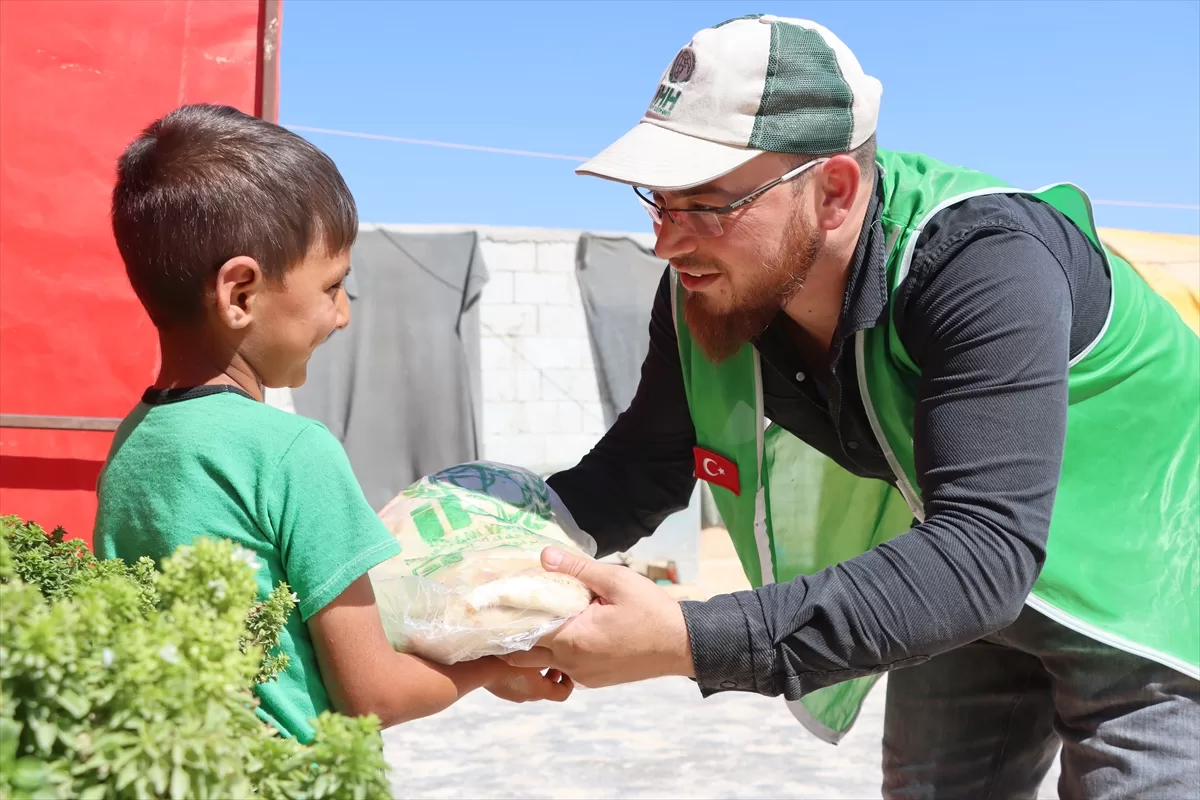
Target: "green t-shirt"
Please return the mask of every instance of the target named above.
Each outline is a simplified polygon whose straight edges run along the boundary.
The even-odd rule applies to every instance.
[[[298,614],[291,614],[279,642],[290,663],[277,679],[256,687],[262,716],[283,732],[307,743],[313,737],[312,719],[331,706],[305,622],[371,568],[400,552],[399,545],[368,504],[339,442],[321,424],[260,403],[238,393],[193,390],[182,399],[165,399],[165,393],[147,393],[154,404],[139,403],[118,429],[98,486],[99,503],[95,532],[96,553],[102,558],[120,557],[129,563],[144,555],[158,562],[198,536],[224,537],[255,553],[261,566],[256,576],[259,598],[264,600],[279,582],[286,581],[298,597]]]

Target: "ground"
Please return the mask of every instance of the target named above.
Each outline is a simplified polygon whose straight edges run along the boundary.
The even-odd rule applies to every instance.
[[[799,800],[880,798],[880,760],[885,680],[874,690],[853,731],[837,746],[827,745],[806,732],[779,699],[731,692],[702,700],[694,684],[686,679],[664,679],[600,690],[579,690],[564,704],[512,705],[477,691],[442,714],[392,729],[383,735],[396,798],[795,798]],[[742,588],[744,580],[722,532],[705,531],[702,541],[700,585],[686,591],[700,596]],[[1057,767],[1047,776],[1040,798],[1056,798]]]
[[[872,695],[854,730],[836,748],[812,737],[794,719],[780,700],[744,694],[725,694],[702,700],[690,680],[663,679],[601,690],[579,690],[564,704],[509,705],[483,692],[473,694],[440,715],[401,726],[385,733],[385,753],[393,769],[394,796],[409,798],[803,798],[880,798],[880,745],[883,717],[882,684]],[[1057,769],[1047,778],[1040,798],[1056,798]]]

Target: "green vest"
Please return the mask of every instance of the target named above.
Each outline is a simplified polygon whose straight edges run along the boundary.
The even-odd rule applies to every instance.
[[[884,188],[882,223],[888,245],[887,274],[889,298],[903,285],[920,232],[937,212],[970,196],[998,192],[1031,194],[1061,211],[1105,253],[1113,287],[1109,317],[1100,335],[1069,364],[1069,407],[1063,467],[1050,525],[1047,560],[1026,605],[1094,639],[1200,678],[1200,339],[1126,262],[1104,248],[1097,235],[1088,198],[1076,187],[1062,183],[1031,192],[1010,189],[988,175],[946,165],[924,156],[880,151],[878,157]],[[737,463],[740,494],[713,484],[712,492],[747,576],[754,587],[815,573],[903,533],[924,516],[913,456],[913,415],[919,370],[902,345],[889,308],[885,323],[855,335],[858,386],[874,433],[896,477],[896,486],[856,476],[763,417],[759,355],[749,343],[722,364],[712,364],[693,343],[681,312],[685,294],[675,276],[672,293],[684,381],[698,445]],[[818,690],[788,705],[810,732],[834,743],[850,729],[877,676],[868,676]]]

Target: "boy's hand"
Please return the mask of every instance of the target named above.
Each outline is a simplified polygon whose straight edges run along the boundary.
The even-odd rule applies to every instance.
[[[544,676],[540,669],[513,667],[498,661],[494,677],[484,686],[489,692],[503,700],[518,703],[541,700],[547,700],[553,702],[564,702],[574,690],[574,684],[568,676],[555,669],[548,670]]]

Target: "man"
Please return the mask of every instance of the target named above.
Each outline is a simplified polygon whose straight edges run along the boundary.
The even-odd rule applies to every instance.
[[[605,599],[512,663],[557,667],[588,687],[669,675],[693,676],[704,695],[726,690],[782,695],[807,727],[833,742],[848,730],[872,682],[889,670],[884,743],[884,794],[890,797],[1033,797],[1061,741],[1063,798],[1200,797],[1200,596],[1198,592],[1200,340],[1124,261],[1099,246],[1086,195],[1068,184],[1022,194],[985,175],[874,146],[882,87],[831,32],[809,21],[754,15],[703,30],[673,58],[640,125],[578,171],[632,185],[654,220],[657,254],[669,262],[653,308],[649,349],[636,398],[590,455],[549,481],[604,554],[627,548],[687,503],[696,476],[707,480],[754,590],[681,605],[629,570],[546,551],[547,568],[577,574]]]

